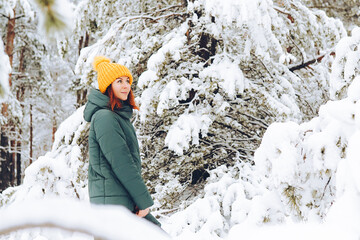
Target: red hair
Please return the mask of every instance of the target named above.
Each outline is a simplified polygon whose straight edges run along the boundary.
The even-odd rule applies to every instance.
[[[122,107],[121,100],[118,98],[116,98],[111,86],[110,84],[109,87],[106,89],[105,94],[110,98],[109,105],[109,106],[113,112],[115,108],[121,109],[120,108]],[[126,102],[134,109],[140,110],[138,109],[140,108],[136,105],[133,92],[130,88],[130,90],[127,100],[124,102]]]

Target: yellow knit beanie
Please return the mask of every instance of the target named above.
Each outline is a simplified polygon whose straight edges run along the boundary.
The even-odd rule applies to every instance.
[[[130,86],[132,84],[133,80],[133,78],[128,68],[122,65],[115,63],[111,63],[110,59],[103,56],[96,56],[94,59],[93,63],[93,67],[96,72],[97,70],[97,77],[98,81],[99,89],[104,94],[106,90],[109,85],[115,80],[120,77],[124,76],[129,77],[130,82]]]

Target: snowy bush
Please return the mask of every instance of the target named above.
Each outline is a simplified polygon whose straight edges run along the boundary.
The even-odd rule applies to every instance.
[[[332,67],[332,89],[334,94],[338,89],[343,92],[345,88],[348,92],[343,94],[347,97],[337,101],[330,101],[319,109],[319,116],[306,123],[299,125],[293,122],[283,123],[277,123],[270,126],[265,134],[261,145],[255,155],[255,162],[263,178],[263,182],[268,184],[268,188],[277,191],[284,203],[288,203],[288,212],[294,211],[301,219],[311,219],[315,217],[324,218],[338,197],[343,195],[343,191],[355,188],[359,181],[352,177],[352,170],[357,168],[358,160],[354,158],[354,149],[352,145],[359,129],[358,120],[359,115],[360,83],[360,76],[355,70],[357,64],[350,63],[354,60],[352,53],[353,49],[347,47],[358,37],[356,28],[351,39],[347,37],[340,41],[336,51],[337,56]],[[341,60],[345,56],[347,57],[347,61]],[[353,168],[345,167],[349,163]],[[355,210],[359,206],[353,206]],[[354,180],[344,180],[349,178]]]
[[[347,88],[356,76],[360,74],[360,28],[357,27],[352,30],[352,35],[348,37],[343,38],[336,47],[336,56],[333,64],[332,69],[330,80],[330,95],[331,99],[341,99],[346,97]]]

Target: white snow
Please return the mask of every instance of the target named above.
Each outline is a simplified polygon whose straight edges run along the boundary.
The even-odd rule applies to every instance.
[[[360,72],[360,68],[358,62],[360,59],[360,27],[356,27],[351,31],[351,36],[341,39],[337,45],[335,50],[336,55],[332,68],[330,80],[330,95],[331,99],[340,99],[345,94],[341,93],[352,81]]]
[[[177,105],[178,104],[177,95],[179,88],[179,86],[176,80],[173,80],[169,82],[161,93],[159,97],[159,103],[157,109],[157,113],[160,117],[162,115],[165,109],[168,109]]]
[[[165,144],[178,155],[182,155],[184,150],[188,150],[190,146],[190,142],[194,144],[198,144],[199,140],[199,135],[206,136],[209,127],[212,122],[209,116],[205,115],[195,114],[182,114],[178,119],[172,126],[169,131],[165,139]]]
[[[241,94],[248,85],[244,76],[240,68],[239,67],[239,63],[235,62],[232,62],[228,59],[223,59],[218,62],[214,61],[212,65],[204,69],[200,74],[200,78],[213,78],[217,80],[220,79],[219,84],[223,90],[227,93],[229,98],[234,99],[236,96],[236,94]]]
[[[25,202],[14,204],[6,208],[0,210],[0,234],[8,233],[16,229],[18,230],[37,227],[54,228],[75,232],[81,232],[87,234],[80,238],[70,238],[75,239],[91,240],[93,236],[106,239],[132,240],[143,239],[171,239],[166,234],[153,224],[136,216],[124,207],[120,206],[91,205],[88,203],[72,200],[58,199],[54,199],[25,201]],[[35,239],[50,239],[40,235]]]
[[[72,143],[71,142],[75,143],[74,139],[78,139],[79,135],[86,125],[86,121],[83,118],[83,113],[85,106],[81,106],[83,107],[78,108],[71,116],[61,123],[57,130],[55,134],[55,138],[52,149],[53,151],[58,148],[61,143],[64,142],[68,144]]]
[[[170,57],[176,61],[180,60],[180,50],[184,44],[186,38],[184,35],[180,35],[177,33],[172,33],[167,35],[166,34],[165,40],[169,39],[168,40],[168,42],[159,49],[156,54],[153,54],[149,59],[147,65],[148,70],[156,71],[161,64],[165,59],[166,57]]]

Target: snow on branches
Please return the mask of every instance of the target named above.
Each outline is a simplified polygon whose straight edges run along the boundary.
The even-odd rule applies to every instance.
[[[330,80],[330,95],[331,99],[341,99],[346,96],[347,89],[350,84],[355,77],[360,74],[360,63],[359,65],[360,57],[360,28],[358,26],[352,30],[352,35],[348,37],[343,38],[336,47],[336,56],[334,62],[332,66],[332,70]]]
[[[311,120],[300,124],[291,121],[271,124],[265,133],[260,146],[255,153],[255,166],[244,163],[236,163],[234,167],[221,166],[211,172],[204,190],[205,194],[183,210],[165,219],[163,226],[171,235],[179,238],[198,239],[238,239],[240,235],[245,239],[288,239],[290,234],[296,234],[296,239],[357,239],[360,235],[360,181],[358,175],[360,168],[359,154],[360,126],[360,75],[357,75],[348,88],[346,98],[335,101],[329,101],[320,107],[319,115]]]
[[[360,185],[356,172],[360,171],[359,157],[359,151],[357,147],[360,127],[359,123],[360,111],[360,76],[357,76],[352,82],[347,92],[348,97],[337,101],[331,101],[320,107],[319,116],[310,121],[299,125],[293,122],[281,123],[273,123],[266,132],[259,148],[255,154],[255,163],[263,182],[270,191],[275,191],[281,199],[289,214],[295,215],[303,219],[326,218],[327,214],[332,212],[332,205],[336,205],[335,209],[340,208],[347,213],[359,208],[359,202],[349,201],[349,197],[359,199]],[[343,212],[340,222],[345,221],[352,226],[360,222],[351,222],[355,219],[359,220],[359,216],[353,214],[354,218],[348,219]],[[344,201],[352,204],[348,206],[344,205]]]
[[[297,1],[283,1],[283,5],[277,5],[268,0],[225,1],[213,0],[188,2],[187,7],[181,6],[168,7],[152,13],[120,17],[94,46],[82,50],[76,69],[83,85],[96,87],[95,75],[91,68],[92,59],[96,55],[106,55],[116,62],[128,66],[135,77],[134,84],[136,99],[140,105],[139,120],[135,123],[140,139],[144,162],[145,178],[153,180],[148,185],[168,184],[176,179],[181,183],[201,183],[192,179],[193,172],[212,169],[222,164],[233,164],[238,160],[252,162],[254,153],[266,128],[274,121],[292,120],[298,122],[314,117],[321,104],[327,101],[329,66],[333,60],[331,53],[336,44],[346,33],[340,21],[329,18],[321,11],[313,12]],[[320,59],[309,66],[291,71],[292,67],[308,62],[314,59]],[[169,173],[172,177],[164,179],[159,178],[161,170]],[[206,118],[205,124],[201,123]]]

